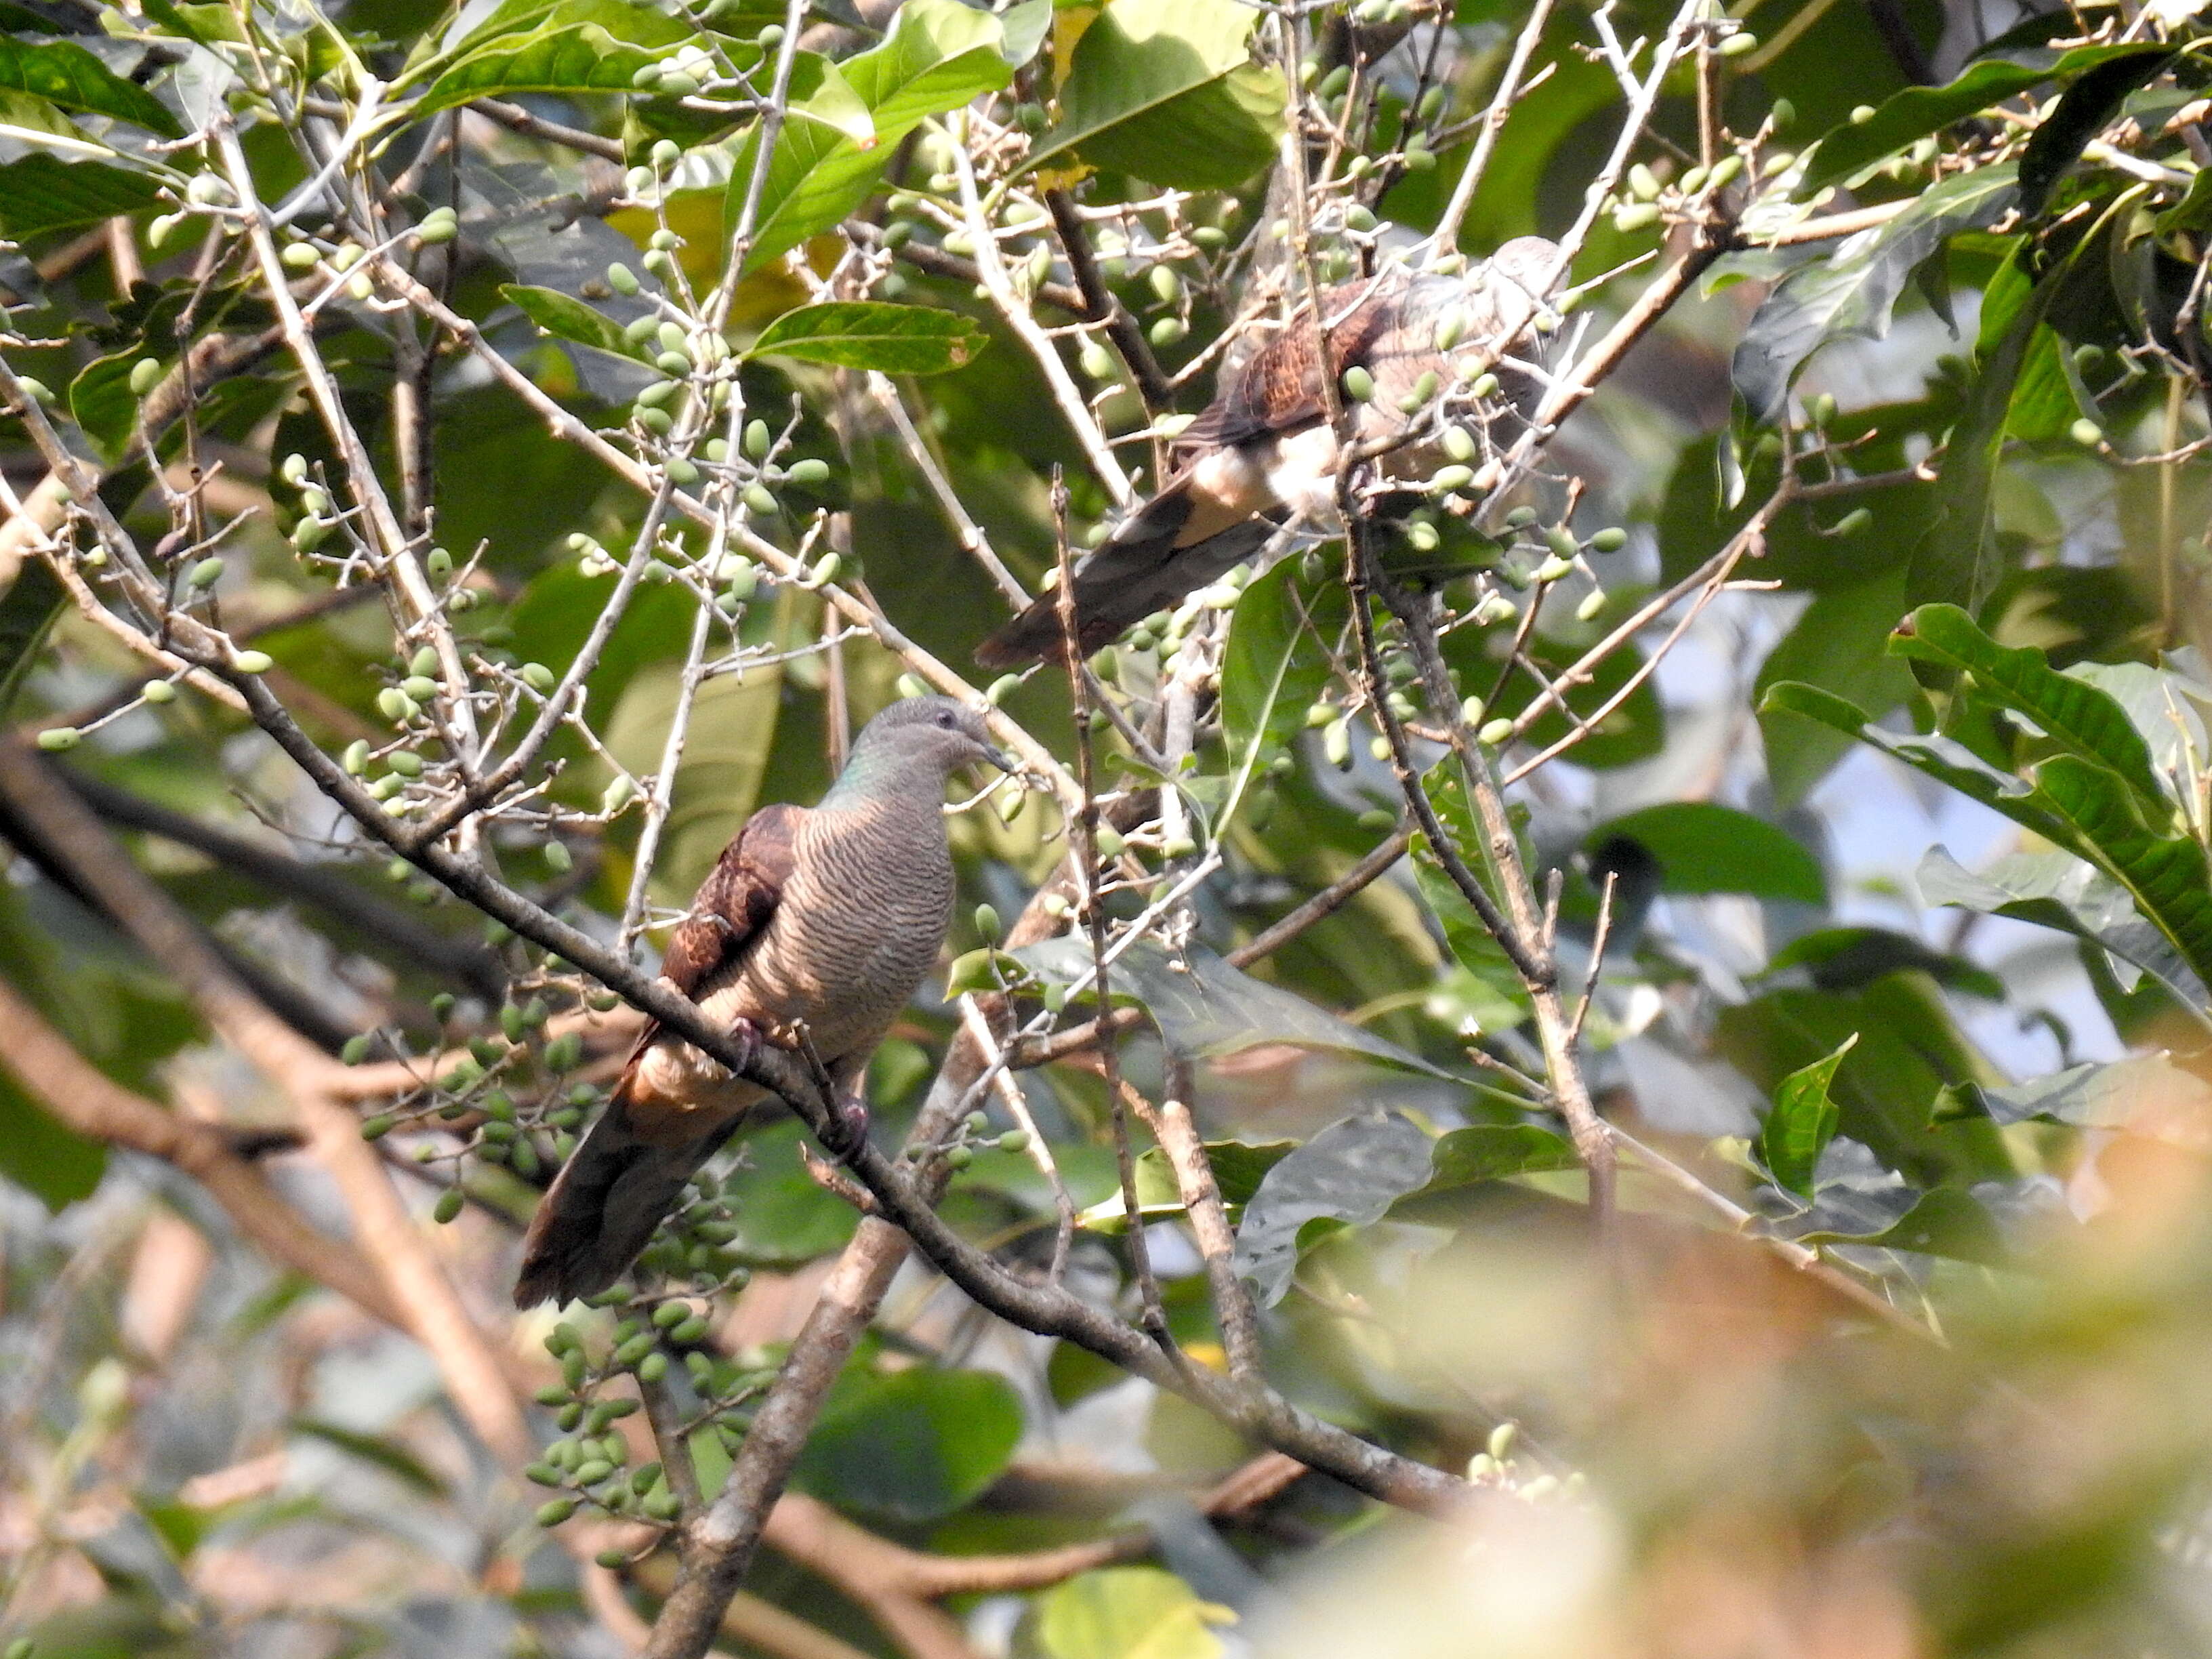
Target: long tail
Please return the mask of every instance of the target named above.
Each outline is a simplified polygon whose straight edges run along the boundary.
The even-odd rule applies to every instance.
[[[1085,655],[1109,643],[1147,616],[1172,606],[1262,548],[1276,527],[1265,518],[1244,517],[1215,530],[1218,520],[1189,473],[1172,482],[1117,528],[1110,538],[1082,561],[1073,575],[1079,645]],[[1065,654],[1057,592],[1049,590],[977,647],[975,660],[987,668],[1011,668]]]
[[[661,1219],[673,1208],[690,1176],[735,1131],[738,1119],[720,1125],[703,1139],[672,1146],[651,1144],[636,1133],[629,1120],[625,1079],[541,1200],[525,1237],[523,1262],[514,1291],[515,1306],[526,1309],[550,1298],[562,1303],[596,1293],[611,1285],[644,1249]]]

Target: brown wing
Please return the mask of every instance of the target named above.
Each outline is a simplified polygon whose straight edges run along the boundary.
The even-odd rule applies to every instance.
[[[1244,442],[1297,430],[1323,418],[1319,342],[1310,307],[1304,307],[1233,373],[1225,375],[1213,403],[1178,440],[1178,449]],[[1395,275],[1377,279],[1364,279],[1322,291],[1322,314],[1328,319],[1331,351],[1338,370],[1364,362],[1396,317],[1404,279]]]
[[[750,817],[728,844],[695,896],[690,914],[671,937],[660,972],[685,996],[696,998],[702,987],[714,984],[738,965],[769,925],[793,870],[797,831],[811,809],[784,803],[764,807]],[[641,1053],[658,1035],[658,1024],[647,1026],[636,1048]]]

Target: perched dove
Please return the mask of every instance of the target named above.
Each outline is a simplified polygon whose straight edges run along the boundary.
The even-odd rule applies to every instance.
[[[1079,641],[1089,653],[1258,553],[1289,513],[1332,524],[1339,446],[1324,410],[1318,334],[1309,307],[1241,363],[1224,372],[1215,399],[1177,441],[1183,463],[1157,495],[1127,519],[1073,573]],[[1414,274],[1401,267],[1324,290],[1320,298],[1335,370],[1364,369],[1373,380],[1374,393],[1358,410],[1356,434],[1362,441],[1399,434],[1413,417],[1400,407],[1431,372],[1448,389],[1462,365],[1510,350],[1537,319],[1557,247],[1540,237],[1516,238],[1466,275]],[[1054,592],[1048,592],[981,644],[975,659],[988,667],[1012,667],[1060,653],[1063,635]],[[1423,476],[1439,462],[1433,444],[1418,442],[1386,457],[1382,465],[1395,477]],[[1456,314],[1457,338],[1440,345],[1439,327]]]
[[[979,716],[947,700],[924,696],[892,703],[862,729],[842,775],[816,808],[771,805],[753,815],[726,848],[666,949],[661,975],[712,1019],[744,1038],[796,1049],[801,1027],[843,1097],[855,1091],[872,1053],[938,958],[950,921],[956,887],[942,809],[945,783],[955,769],[979,760],[1011,772],[1013,763],[990,742]],[[769,1094],[655,1024],[642,1034],[604,1111],[544,1196],[528,1230],[514,1297],[518,1307],[590,1295],[609,1286],[640,1253],[694,1172]]]

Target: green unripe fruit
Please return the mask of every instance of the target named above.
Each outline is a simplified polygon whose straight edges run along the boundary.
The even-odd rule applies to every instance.
[[[370,1116],[362,1121],[360,1127],[360,1134],[364,1140],[374,1141],[388,1134],[396,1125],[397,1119],[388,1113]]]
[[[1154,346],[1164,348],[1172,346],[1181,342],[1188,334],[1188,325],[1178,317],[1161,318],[1152,325],[1148,331],[1148,338]]]
[[[1480,729],[1477,734],[1479,741],[1488,746],[1496,746],[1507,741],[1512,736],[1513,722],[1509,719],[1501,717],[1486,722]]]
[[[1577,620],[1587,623],[1595,620],[1603,611],[1607,603],[1607,596],[1602,589],[1595,589],[1578,601],[1575,613]]]
[[[702,1340],[709,1330],[708,1321],[696,1315],[672,1328],[669,1334],[669,1340],[680,1346],[689,1346]]]
[[[315,518],[302,518],[295,527],[291,538],[295,550],[303,554],[310,553],[325,539],[331,528],[329,522]]]
[[[549,1529],[561,1525],[574,1513],[579,1505],[576,1499],[562,1498],[549,1501],[537,1510],[535,1519],[538,1527]]]
[[[1322,742],[1324,757],[1331,765],[1340,770],[1346,769],[1351,763],[1350,730],[1348,719],[1339,717],[1324,728]]]
[[[1862,507],[1845,515],[1833,528],[1832,534],[1841,538],[1850,538],[1861,533],[1872,525],[1874,515],[1870,508]]]
[[[565,842],[556,840],[548,842],[543,851],[544,860],[549,868],[556,873],[567,873],[573,866],[573,857]]]
[[[1443,494],[1463,489],[1472,483],[1474,475],[1471,468],[1462,465],[1453,465],[1441,469],[1428,481],[1431,493]]]
[[[141,696],[147,702],[158,705],[165,705],[174,701],[177,695],[175,686],[167,680],[156,680],[146,681],[142,687]]]
[[[1400,406],[1402,412],[1412,413],[1423,408],[1436,396],[1441,383],[1439,375],[1433,369],[1423,372],[1407,395],[1401,400]]]
[[[401,681],[399,690],[416,704],[426,703],[434,699],[439,693],[439,686],[434,680],[425,675],[417,673],[410,675]]]
[[[1017,1153],[1025,1151],[1030,1144],[1030,1137],[1025,1130],[1015,1129],[1005,1133],[998,1137],[997,1146],[1002,1152]]]
[[[1620,233],[1630,234],[1647,228],[1657,222],[1661,216],[1661,210],[1656,203],[1638,202],[1625,204],[1617,210],[1613,216],[1614,228]]]
[[[1740,30],[1721,41],[1717,48],[1719,54],[1726,58],[1741,57],[1756,51],[1759,44],[1758,37],[1750,32]]]
[[[635,1366],[656,1348],[656,1338],[653,1334],[646,1333],[632,1338],[617,1348],[612,1357],[612,1364],[619,1369],[629,1369]]]
[[[37,746],[46,752],[64,752],[74,749],[81,741],[82,734],[78,728],[69,726],[46,728],[39,733],[36,739]]]
[[[1608,554],[1619,551],[1626,545],[1628,538],[1626,530],[1618,526],[1611,526],[1600,530],[1592,536],[1589,545],[1594,551]]]
[[[744,451],[748,457],[757,460],[765,458],[771,447],[772,435],[769,427],[764,420],[754,419],[747,424],[743,435]]]
[[[280,260],[286,267],[298,270],[311,270],[322,261],[322,252],[311,243],[301,241],[289,244],[280,252]]]
[[[416,704],[404,691],[395,687],[387,687],[379,691],[376,701],[379,711],[388,720],[396,724],[404,723],[413,716],[416,711]]]
[[[129,387],[134,396],[142,398],[152,390],[161,378],[162,366],[157,359],[148,357],[140,360],[133,365],[129,376]]]
[[[955,1146],[945,1153],[945,1161],[947,1167],[954,1170],[965,1170],[972,1164],[974,1158],[973,1150],[965,1146]],[[1056,991],[1063,988],[1053,987]]]
[[[350,1066],[359,1064],[368,1057],[373,1040],[372,1033],[358,1033],[347,1039],[341,1050],[342,1063]]]
[[[1371,399],[1374,392],[1374,384],[1371,374],[1364,368],[1356,365],[1345,370],[1342,378],[1343,389],[1346,396],[1354,401],[1364,403]]]
[[[547,1462],[535,1462],[526,1467],[524,1472],[527,1480],[541,1486],[557,1487],[563,1484],[564,1476],[560,1469]]]
[[[672,430],[674,423],[674,416],[666,409],[650,407],[641,407],[635,411],[634,418],[641,428],[657,435],[665,435]]]
[[[568,1030],[547,1042],[543,1052],[543,1062],[547,1070],[556,1073],[571,1071],[580,1062],[582,1056],[582,1040],[578,1033]]]
[[[761,483],[755,483],[746,486],[741,495],[746,507],[755,514],[763,517],[772,517],[779,512],[779,505],[773,493]]]
[[[2085,417],[2075,420],[2069,428],[2069,434],[2076,443],[2087,447],[2096,447],[2101,444],[2104,435],[2101,428],[2094,422]]]
[[[1659,179],[1645,164],[1639,162],[1630,167],[1627,174],[1627,182],[1632,194],[1639,201],[1653,201],[1662,194],[1662,187]]]
[[[682,1322],[690,1316],[691,1311],[687,1304],[678,1302],[669,1302],[654,1308],[652,1316],[652,1323],[657,1328],[666,1329]]]
[[[1445,428],[1442,439],[1443,447],[1452,462],[1462,464],[1472,462],[1478,452],[1478,446],[1473,434],[1464,427],[1455,425]]]
[[[399,750],[387,757],[387,764],[392,771],[405,778],[412,779],[421,776],[424,769],[424,763],[419,756],[410,751]]]
[[[450,242],[458,235],[458,222],[450,209],[441,209],[426,216],[416,227],[414,234],[417,241],[423,246],[437,246]]]
[[[1115,358],[1104,345],[1094,341],[1086,343],[1079,354],[1079,365],[1086,376],[1096,380],[1103,380],[1113,378],[1115,371]]]
[[[695,463],[684,457],[671,457],[665,464],[665,471],[671,482],[680,487],[686,487],[696,483],[700,476],[699,469]]]
[[[1714,163],[1708,179],[1709,188],[1719,189],[1732,182],[1741,173],[1743,165],[1741,156],[1731,154],[1723,156]]]
[[[577,1485],[587,1486],[593,1485],[612,1474],[614,1466],[605,1459],[592,1459],[580,1465],[574,1474]]]
[[[464,1194],[458,1188],[448,1188],[437,1200],[433,1211],[434,1218],[439,1224],[449,1224],[460,1214],[465,1202]]]
[[[1000,934],[1000,919],[994,907],[987,902],[978,905],[974,913],[974,922],[977,933],[986,939],[996,939]]]
[[[832,474],[829,461],[817,458],[806,458],[793,463],[787,470],[786,476],[792,483],[806,486],[813,486],[826,483]]]

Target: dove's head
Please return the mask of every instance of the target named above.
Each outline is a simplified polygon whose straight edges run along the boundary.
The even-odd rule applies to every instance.
[[[904,699],[887,706],[866,724],[854,742],[845,776],[850,778],[927,770],[934,772],[940,787],[944,780],[963,766],[981,762],[1010,774],[1016,769],[1014,761],[992,740],[980,713],[945,697],[926,696]]]

